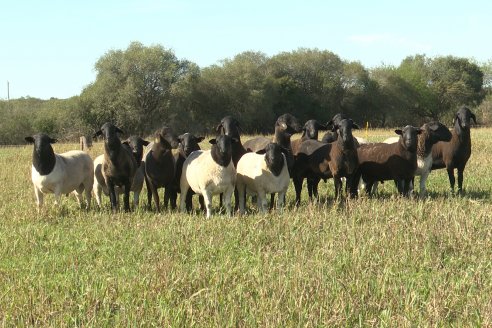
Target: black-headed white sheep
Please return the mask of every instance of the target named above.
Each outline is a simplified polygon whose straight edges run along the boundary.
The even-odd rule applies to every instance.
[[[82,194],[85,193],[88,208],[90,207],[92,186],[93,184],[93,163],[91,158],[86,152],[75,150],[59,154],[55,153],[51,145],[58,141],[45,134],[35,134],[37,135],[25,137],[26,141],[34,144],[32,159],[31,177],[34,188],[38,210],[43,206],[44,194],[50,193],[54,193],[55,197],[55,204],[59,204],[61,195],[74,192],[80,205],[82,200]]]
[[[104,160],[102,164],[102,172],[106,186],[108,187],[111,205],[113,212],[118,211],[118,201],[115,186],[124,187],[124,211],[130,211],[129,196],[131,186],[137,167],[137,163],[129,146],[122,143],[117,134],[123,134],[123,131],[111,123],[106,123],[94,134],[94,138],[103,135],[104,139]]]
[[[237,167],[237,178],[236,185],[239,197],[239,208],[241,213],[245,213],[245,204],[246,194],[257,195],[258,209],[264,213],[267,209],[266,193],[278,193],[278,208],[282,208],[285,203],[285,197],[290,181],[290,177],[285,156],[282,152],[280,146],[274,143],[270,143],[265,147],[264,154],[250,153],[244,154],[239,161]]]
[[[226,135],[220,135],[209,141],[212,145],[211,150],[200,150],[192,152],[186,159],[183,166],[180,184],[181,193],[180,198],[180,207],[181,211],[185,212],[186,200],[187,194],[190,188],[197,194],[203,195],[208,219],[212,214],[212,196],[216,194],[224,193],[224,204],[228,215],[232,215],[231,201],[231,197],[235,187],[236,177],[236,170],[232,161],[232,143],[238,141]]]
[[[453,121],[454,127],[452,131],[452,136],[450,142],[439,142],[434,145],[432,149],[432,154],[433,162],[432,169],[446,168],[450,184],[451,191],[453,194],[455,184],[454,169],[457,168],[458,184],[458,193],[461,194],[463,190],[463,173],[467,162],[471,154],[471,139],[470,134],[471,118],[476,123],[476,117],[467,106],[463,106],[457,112]]]

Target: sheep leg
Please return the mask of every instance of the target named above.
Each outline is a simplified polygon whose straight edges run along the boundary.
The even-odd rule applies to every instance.
[[[170,187],[165,187],[164,190],[164,209],[167,210],[168,208],[169,202],[170,204],[170,200],[171,194],[170,196],[171,190],[170,192]]]
[[[270,204],[269,210],[271,211],[274,207],[275,203],[275,193],[271,193]]]
[[[180,210],[181,212],[185,212],[187,209],[187,205],[186,207],[187,201],[186,202],[188,195],[189,185],[182,179],[180,187],[181,192],[180,197]]]
[[[447,171],[450,184],[451,189],[451,193],[454,193],[455,180],[454,173],[454,169],[452,168],[447,168]]]
[[[42,192],[35,186],[34,185],[34,189],[36,198],[36,202],[38,210],[39,212],[39,210],[43,205],[44,200],[44,196]]]
[[[232,194],[233,194],[235,189],[233,184],[229,189],[228,188],[224,194],[224,203],[226,210],[226,212],[228,216],[232,216],[232,204],[231,206]]]
[[[130,196],[131,182],[128,178],[126,182],[125,180],[124,191],[124,208],[125,212],[129,212],[130,210],[129,200]]]
[[[113,212],[117,212],[118,208],[117,199],[115,188],[115,186],[112,180],[109,180],[107,183],[110,198],[111,206]]]
[[[296,207],[299,207],[300,205],[301,198],[302,184],[302,178],[296,177],[293,180],[296,194],[296,198],[295,203]]]
[[[139,198],[140,192],[134,192],[133,194],[133,198],[134,208],[137,208],[139,204]]]
[[[101,208],[101,204],[102,186],[100,184],[96,184],[98,185],[94,188],[94,192],[93,190],[95,196],[96,202],[99,208]]]
[[[170,205],[172,210],[175,210],[177,206],[177,194],[176,190],[171,190],[170,193],[169,198],[170,196]]]
[[[152,189],[151,184],[149,180],[146,175],[145,180],[145,181],[147,192],[148,205],[147,205],[149,210],[151,210],[152,206],[151,207],[152,201]]]
[[[258,190],[258,194],[257,199],[258,197],[257,203],[259,211],[263,214],[264,214],[268,211],[266,211],[267,206],[266,193],[262,190]]]
[[[310,202],[312,201],[313,195],[313,191],[314,187],[313,183],[314,184],[312,179],[311,178],[307,178],[307,182],[308,196]]]
[[[246,190],[245,185],[240,184],[238,183],[236,187],[238,187],[236,189],[238,193],[238,195],[236,199],[236,203],[239,203],[239,210],[240,214],[245,214],[245,195],[246,193],[245,188]]]
[[[341,178],[339,177],[333,177],[334,181],[335,193],[335,199],[338,200],[341,198],[342,184]]]
[[[464,168],[459,168],[457,169],[458,183],[458,191],[457,191],[460,196],[463,192],[462,188],[463,184],[463,174]]]
[[[207,219],[211,217],[212,213],[212,195],[210,191],[206,190],[204,193],[204,200],[206,208],[206,217]]]
[[[203,211],[205,211],[205,207],[206,209],[205,205],[204,198],[202,195],[199,195],[199,199],[200,209]],[[191,205],[191,197],[190,199],[190,207]]]
[[[155,204],[156,208],[156,212],[160,212],[160,198],[158,193],[158,189],[154,184],[149,181],[152,196],[154,199]]]
[[[278,197],[277,208],[279,211],[282,211],[285,205],[285,201],[286,193],[285,191],[282,191],[278,193]]]
[[[419,197],[421,198],[425,198],[427,195],[426,185],[426,181],[430,173],[430,171],[428,172],[422,172],[420,179],[419,186],[420,184],[419,193]]]

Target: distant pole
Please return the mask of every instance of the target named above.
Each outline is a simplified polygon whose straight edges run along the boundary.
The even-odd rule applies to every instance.
[[[9,91],[9,81],[7,81],[7,100],[9,101],[10,100]]]

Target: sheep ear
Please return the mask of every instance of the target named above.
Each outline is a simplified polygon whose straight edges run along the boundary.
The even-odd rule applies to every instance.
[[[418,129],[417,131],[417,135],[421,134],[424,130],[422,129]]]
[[[352,129],[360,129],[359,125],[355,124],[357,123],[352,122]]]
[[[472,120],[473,118],[474,123],[477,124],[476,119],[476,118],[475,114],[471,113],[470,117],[471,117]]]
[[[240,141],[236,138],[231,138],[232,143],[237,143]]]
[[[330,121],[326,123],[327,130],[331,129],[329,128],[332,127],[334,123],[333,124],[333,120],[330,120]]]
[[[255,153],[261,155],[266,153],[266,149],[262,149],[260,150],[259,150]]]
[[[197,137],[196,136],[195,141],[198,143],[204,140],[206,138],[204,137]]]
[[[58,140],[54,138],[50,138],[50,143],[53,143],[51,144],[58,142]]]
[[[331,130],[332,132],[336,132],[339,128],[339,126],[338,125],[334,125]]]
[[[128,140],[124,140],[126,141],[122,142],[123,145],[128,145],[126,146],[130,147],[130,144]]]
[[[215,139],[210,139],[209,142],[211,144],[216,144],[216,139],[214,138]]]
[[[102,130],[98,130],[93,136],[94,139],[101,135],[102,135]]]
[[[122,130],[115,126],[116,132],[121,134],[125,134],[124,133]]]
[[[401,129],[397,129],[393,131],[395,132],[395,133],[399,135],[402,135],[403,133]]]
[[[216,131],[217,132],[221,132],[221,130],[223,126],[222,121],[218,126],[217,124]]]
[[[150,144],[150,142],[146,140],[142,139],[142,142],[143,146],[146,146]]]
[[[318,123],[317,126],[318,130],[328,130],[328,126],[323,124]]]
[[[281,128],[285,130],[286,128],[287,130],[287,124],[285,122],[281,122],[279,125]]]
[[[29,143],[34,143],[35,141],[33,137],[29,136],[27,137],[25,137],[25,141]]]

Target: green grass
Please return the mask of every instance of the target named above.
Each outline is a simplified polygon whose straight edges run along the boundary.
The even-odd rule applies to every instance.
[[[107,196],[104,210],[79,211],[74,197],[63,197],[60,208],[53,207],[53,196],[46,197],[44,209],[38,214],[35,207],[30,174],[31,147],[0,149],[0,321],[3,326],[206,326],[492,326],[492,221],[491,207],[492,129],[479,129],[472,132],[473,153],[465,172],[464,197],[448,196],[449,184],[444,170],[433,172],[427,182],[431,198],[424,200],[398,198],[392,183],[384,183],[379,197],[333,203],[333,182],[319,184],[323,202],[309,205],[305,191],[300,209],[293,208],[294,194],[292,186],[287,197],[288,207],[284,212],[231,218],[217,215],[207,221],[204,216],[165,212],[158,214],[148,212],[142,207],[131,213],[110,214]],[[392,135],[391,131],[369,131],[368,140],[380,140]],[[77,145],[55,145],[55,151],[65,151]],[[94,157],[101,151],[97,144],[90,154]]]

